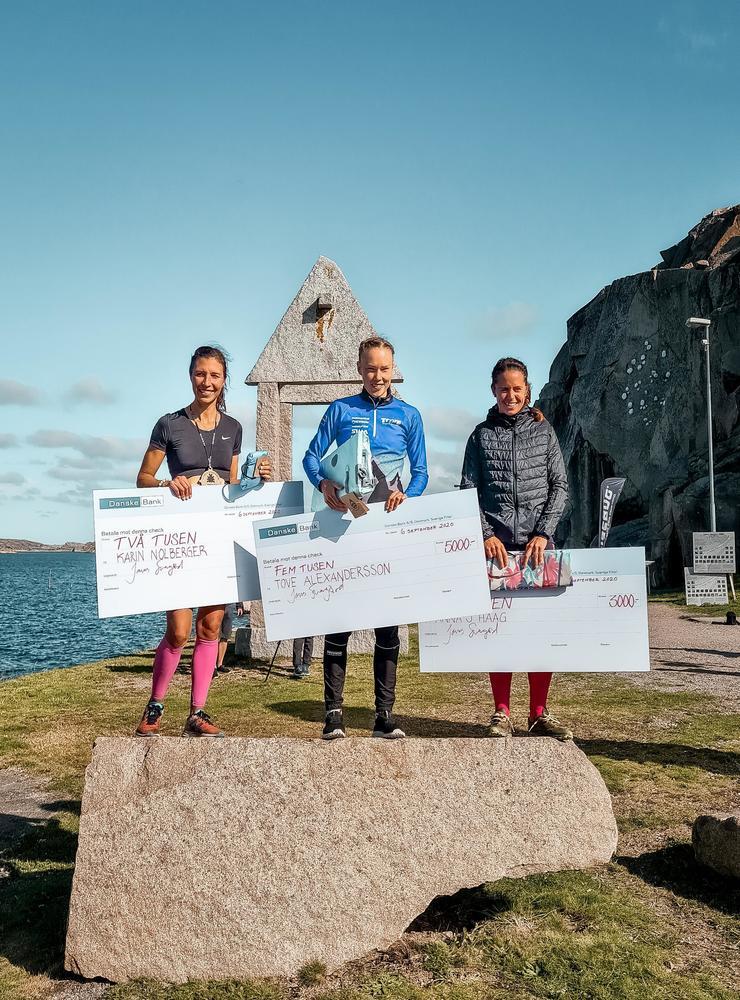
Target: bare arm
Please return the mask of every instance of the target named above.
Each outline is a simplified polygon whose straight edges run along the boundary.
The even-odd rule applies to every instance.
[[[136,486],[139,488],[150,488],[158,486],[161,481],[157,479],[156,475],[165,457],[165,452],[155,448],[149,447],[144,456],[136,480]]]
[[[172,480],[166,479],[158,479],[156,475],[165,457],[165,452],[159,449],[149,447],[145,454],[137,477],[136,484],[138,488],[152,488],[160,486],[168,486],[173,494],[181,499],[189,499],[192,495],[192,485],[186,477],[181,475]]]

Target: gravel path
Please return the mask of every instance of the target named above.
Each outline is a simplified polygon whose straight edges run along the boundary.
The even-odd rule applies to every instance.
[[[623,674],[633,683],[644,686],[657,686],[666,690],[696,692],[720,697],[725,701],[728,712],[740,711],[740,626],[715,625],[712,618],[691,614],[691,609],[662,604],[649,604],[649,626],[651,669],[650,674]]]

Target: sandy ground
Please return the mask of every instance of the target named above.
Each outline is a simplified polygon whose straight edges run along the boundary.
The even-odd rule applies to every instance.
[[[649,607],[649,627],[651,672],[643,674],[624,674],[632,683],[674,691],[684,691],[708,694],[724,699],[728,712],[740,711],[740,625],[734,627],[720,624],[713,624],[713,618],[691,614],[691,609],[652,603]]]

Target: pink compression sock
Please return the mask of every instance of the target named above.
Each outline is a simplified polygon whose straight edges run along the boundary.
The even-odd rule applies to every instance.
[[[537,672],[528,674],[530,698],[530,708],[529,713],[530,719],[534,719],[543,713],[546,707],[548,694],[552,678],[552,673]]]
[[[218,651],[218,640],[205,640],[197,638],[194,647],[192,662],[192,688],[191,701],[193,709],[203,708],[206,702],[216,663]]]
[[[156,650],[153,665],[153,671],[151,699],[162,702],[166,695],[169,685],[180,660],[183,647],[175,647],[170,645],[165,636],[161,641]]]
[[[509,705],[512,680],[512,673],[507,673],[491,672],[489,675],[496,711],[502,711],[509,715],[510,711]]]

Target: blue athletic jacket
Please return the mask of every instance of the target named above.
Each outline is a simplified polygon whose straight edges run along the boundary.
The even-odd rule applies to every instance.
[[[368,432],[373,461],[373,471],[379,483],[368,501],[373,502],[384,500],[392,490],[403,490],[400,477],[404,459],[408,455],[411,473],[411,479],[405,493],[412,498],[422,494],[428,482],[424,433],[421,415],[417,409],[390,394],[383,400],[376,400],[363,389],[360,394],[335,401],[329,407],[324,415],[303,459],[303,467],[308,478],[318,490],[321,479],[319,464],[333,443],[340,445],[346,442],[354,431],[364,430]]]

